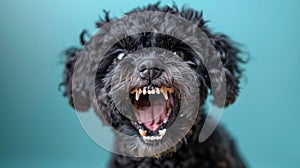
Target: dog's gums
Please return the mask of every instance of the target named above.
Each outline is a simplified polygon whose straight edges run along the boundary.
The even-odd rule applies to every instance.
[[[137,88],[133,89],[130,93],[131,100],[135,110],[134,110],[136,121],[132,122],[133,126],[137,129],[143,140],[148,141],[161,140],[166,133],[167,129],[166,126],[170,116],[174,109],[174,89],[163,86],[159,87],[151,86],[143,86],[145,87]]]

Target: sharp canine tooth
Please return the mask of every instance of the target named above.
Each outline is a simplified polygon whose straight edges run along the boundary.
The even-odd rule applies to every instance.
[[[144,87],[143,91],[143,95],[145,95],[147,91],[146,90]]]
[[[135,96],[136,100],[139,100],[140,93],[139,95],[138,90],[135,95],[136,97]]]
[[[141,94],[143,92],[141,88],[139,90],[139,94]]]
[[[164,130],[159,130],[159,134],[160,136],[164,136],[166,133],[166,129],[162,129]]]
[[[165,118],[163,122],[163,123],[167,123],[168,119],[169,118]]]
[[[166,89],[164,88],[163,87],[162,92],[166,100],[168,100],[168,94]]]
[[[146,130],[139,129],[139,132],[142,137],[145,137],[147,132]]]
[[[152,93],[149,89],[148,92],[148,94],[151,94]]]

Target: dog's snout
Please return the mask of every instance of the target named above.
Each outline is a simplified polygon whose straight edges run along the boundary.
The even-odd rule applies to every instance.
[[[155,79],[159,77],[161,75],[162,71],[161,66],[159,62],[153,59],[148,59],[140,62],[138,67],[139,75],[142,79],[149,80]]]
[[[140,77],[143,79],[147,80],[154,79],[160,76],[162,71],[161,69],[155,68],[146,68],[142,69],[139,73]]]

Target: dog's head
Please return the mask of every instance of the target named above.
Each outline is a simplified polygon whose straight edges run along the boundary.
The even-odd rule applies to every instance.
[[[117,20],[109,26],[105,26],[112,22],[106,11],[106,20],[100,20],[97,24],[101,31],[90,38],[83,47],[78,49],[74,48],[70,49],[65,53],[68,57],[66,64],[64,76],[65,96],[69,96],[70,104],[78,110],[85,111],[93,105],[95,111],[105,124],[110,125],[116,133],[117,145],[117,152],[132,156],[152,156],[176,150],[199,117],[200,109],[213,87],[213,82],[217,87],[225,82],[225,86],[215,90],[215,95],[224,96],[224,102],[214,101],[219,106],[227,106],[235,101],[239,89],[238,84],[241,71],[238,65],[241,60],[238,56],[239,51],[231,42],[228,37],[222,34],[214,34],[208,30],[201,14],[191,9],[184,9],[180,10],[176,7],[159,7],[159,3],[145,8],[139,8],[130,12],[124,20]],[[181,19],[186,20],[191,23],[187,26]],[[217,67],[208,69],[208,64]],[[140,15],[134,12],[144,13]],[[125,35],[120,33],[126,31]]]

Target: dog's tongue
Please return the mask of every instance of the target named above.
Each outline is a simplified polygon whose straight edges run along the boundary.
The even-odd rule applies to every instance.
[[[164,98],[151,98],[151,95],[149,99],[140,99],[138,102],[138,107],[137,112],[138,110],[139,119],[147,129],[152,130],[152,131],[157,130],[162,123],[165,118],[167,117],[166,112],[166,102]]]

